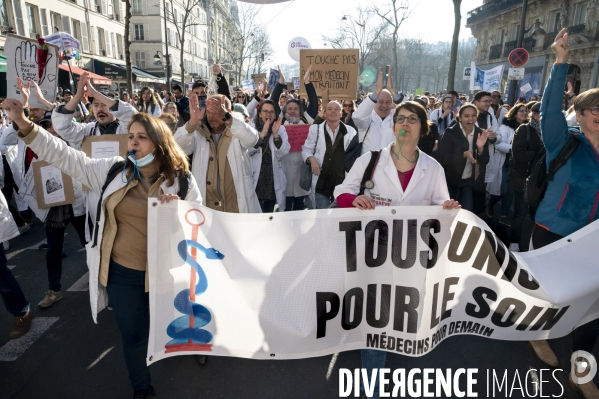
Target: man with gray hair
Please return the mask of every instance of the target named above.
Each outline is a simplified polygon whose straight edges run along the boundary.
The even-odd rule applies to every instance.
[[[331,101],[326,106],[324,112],[325,121],[320,124],[313,124],[310,128],[308,136],[302,148],[302,159],[312,167],[312,187],[310,198],[317,209],[327,209],[334,200],[333,192],[336,186],[342,183],[345,177],[344,157],[345,151],[356,133],[355,129],[341,122],[341,105],[335,101]]]
[[[391,80],[391,68],[388,67],[388,76],[389,74],[385,90],[383,87],[383,76],[382,69],[379,67],[376,90],[370,96],[362,101],[352,116],[354,123],[358,129],[359,141],[363,142],[362,151],[362,155],[372,150],[379,150],[395,140],[393,129],[393,112],[395,108],[395,104],[402,102],[404,96],[400,93],[396,93]]]

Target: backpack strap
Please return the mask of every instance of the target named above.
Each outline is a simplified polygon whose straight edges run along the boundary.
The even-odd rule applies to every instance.
[[[366,188],[366,181],[372,180],[374,172],[380,156],[380,151],[371,151],[371,158],[364,172],[362,180],[360,184],[360,190],[358,196],[363,195]]]
[[[189,183],[191,179],[191,174],[192,173],[188,172],[184,174],[180,174],[178,177],[179,181],[179,189],[177,193],[178,196],[180,200],[185,200],[187,194],[189,189]]]
[[[576,151],[580,142],[575,136],[571,135],[565,145],[556,157],[549,164],[549,165],[546,177],[546,181],[552,181],[554,177],[558,170],[566,164],[569,159]]]
[[[101,211],[101,207],[103,199],[104,192],[108,186],[120,172],[124,165],[124,161],[119,161],[112,165],[107,175],[107,177],[102,187],[100,196],[97,207],[96,219],[94,228],[94,232],[93,243],[92,248],[97,246],[97,240],[99,229],[99,224]]]

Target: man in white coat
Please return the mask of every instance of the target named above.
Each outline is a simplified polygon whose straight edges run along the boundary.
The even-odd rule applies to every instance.
[[[393,113],[395,109],[395,104],[399,104],[403,99],[403,94],[398,93],[394,90],[391,78],[391,68],[387,69],[389,77],[387,81],[386,88],[383,88],[383,73],[379,67],[376,90],[370,96],[362,101],[352,116],[353,121],[358,129],[359,141],[363,142],[362,153],[379,150],[395,140],[393,132]]]
[[[489,112],[492,100],[491,92],[481,91],[475,94],[473,103],[477,109],[478,115],[476,125],[483,130],[486,129],[489,134],[488,136],[489,156],[490,158],[486,168],[485,177],[485,183],[492,183],[497,172],[492,165],[495,165],[494,159],[495,155],[495,144],[501,143],[501,137],[497,133],[499,129],[497,120],[491,107],[491,112]],[[473,201],[474,199],[473,212],[479,214],[485,211],[485,202],[486,192],[473,191]]]
[[[333,193],[336,186],[342,183],[345,177],[345,169],[343,161],[345,150],[356,133],[355,129],[341,122],[341,105],[335,101],[331,101],[326,105],[324,113],[325,117],[325,122],[310,127],[308,136],[302,148],[302,154],[303,160],[311,165],[313,175],[312,180],[311,199],[318,209],[327,209],[334,200]]]
[[[231,101],[223,95],[217,94],[206,100],[206,109],[200,109],[197,96],[193,95],[189,96],[189,104],[190,118],[188,122],[177,130],[175,134],[175,139],[188,156],[193,154],[192,173],[198,184],[205,206],[215,210],[234,213],[261,213],[261,207],[255,192],[252,175],[252,166],[248,151],[254,147],[258,140],[258,132],[243,121],[231,115]]]
[[[66,105],[56,107],[52,113],[52,123],[57,133],[70,144],[70,146],[76,149],[81,149],[81,145],[84,138],[89,136],[109,134],[126,134],[129,121],[137,111],[131,104],[118,100],[113,100],[94,89],[90,82],[90,78],[88,73],[84,73],[80,76],[77,92]],[[96,121],[89,123],[78,123],[73,120],[74,113],[84,94],[87,93],[89,99],[92,103],[92,107]]]

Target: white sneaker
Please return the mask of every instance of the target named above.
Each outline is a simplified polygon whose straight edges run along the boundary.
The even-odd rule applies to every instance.
[[[3,247],[5,251],[9,249],[10,247],[8,239],[7,241],[5,241],[1,244],[3,244]]]
[[[519,245],[518,243],[511,243],[509,247],[509,251],[512,252],[520,252]]]

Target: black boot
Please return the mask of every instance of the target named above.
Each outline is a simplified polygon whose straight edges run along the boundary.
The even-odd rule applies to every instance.
[[[154,388],[150,385],[148,388],[139,390],[134,390],[134,394],[133,399],[156,399]]]

